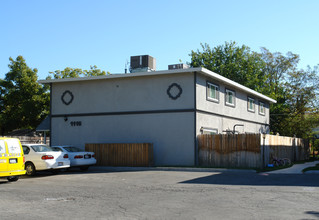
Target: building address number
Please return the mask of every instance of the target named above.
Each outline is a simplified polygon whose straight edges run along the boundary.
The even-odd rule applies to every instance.
[[[72,126],[82,126],[82,121],[71,121],[70,124]]]

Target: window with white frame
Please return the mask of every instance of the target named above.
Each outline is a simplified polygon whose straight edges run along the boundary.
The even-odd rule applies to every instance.
[[[17,154],[21,153],[21,149],[19,140],[17,139],[9,139],[7,140],[6,140],[9,154],[10,153],[19,153]]]
[[[202,135],[203,134],[218,134],[218,129],[213,128],[209,128],[203,127],[200,129]]]
[[[218,102],[219,102],[219,86],[215,84],[208,82],[207,83],[207,100]]]
[[[255,100],[253,98],[249,97],[248,96],[247,104],[247,108],[249,112],[255,112]]]
[[[265,103],[261,102],[259,102],[259,114],[264,115],[265,115]]]
[[[235,91],[227,89],[225,91],[226,95],[225,93],[225,104],[230,106],[235,107]]]

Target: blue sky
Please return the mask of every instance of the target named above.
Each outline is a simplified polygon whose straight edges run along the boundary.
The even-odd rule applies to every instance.
[[[201,48],[199,43],[208,43],[211,47],[223,44],[227,41],[235,41],[240,45],[244,44],[248,46],[254,51],[260,52],[260,47],[266,47],[272,52],[280,52],[285,54],[289,51],[300,55],[299,68],[304,68],[308,65],[313,66],[319,64],[319,1],[315,0],[214,0],[163,0],[159,1],[151,0],[30,0],[0,0],[0,79],[8,72],[9,57],[16,58],[19,54],[24,57],[29,67],[38,69],[39,80],[49,75],[48,71],[61,70],[67,67],[89,69],[92,64],[101,69],[113,73],[124,73],[125,63],[131,56],[148,54],[156,58],[157,64],[157,70],[165,70],[169,64],[179,63],[180,59],[185,63],[190,61],[190,52]]]

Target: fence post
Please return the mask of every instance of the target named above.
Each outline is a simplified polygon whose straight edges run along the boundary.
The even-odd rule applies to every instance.
[[[262,148],[262,169],[264,169],[265,165],[265,137],[266,139],[265,134],[262,134],[263,141]]]
[[[314,146],[315,146],[315,136],[312,137],[312,144],[311,147],[312,147],[312,151],[313,151],[313,159],[317,158],[315,157],[315,149]],[[309,141],[309,143],[311,142]],[[310,149],[311,150],[311,148]],[[309,144],[308,144],[309,145]],[[309,146],[308,146],[309,147]]]
[[[292,145],[293,150],[294,148],[294,161],[297,161],[297,156],[298,146],[296,144],[296,135],[295,134],[293,138],[292,141],[293,139]]]

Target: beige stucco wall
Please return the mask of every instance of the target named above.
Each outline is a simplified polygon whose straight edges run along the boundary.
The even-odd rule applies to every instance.
[[[84,148],[85,143],[153,143],[154,149],[154,161],[156,166],[165,165],[194,165],[195,157],[195,147],[194,112],[188,110],[194,110],[194,75],[189,73],[188,74],[170,75],[161,75],[127,78],[121,78],[102,80],[55,83],[52,87],[52,129],[51,133],[52,145],[59,145],[70,144],[77,145]],[[167,93],[167,89],[174,83],[178,84],[182,90],[180,97],[175,100],[171,99]],[[73,101],[68,105],[63,104],[61,96],[68,89],[74,96]],[[173,87],[171,92],[174,96],[178,91],[176,87]],[[80,122],[82,126],[72,126],[72,122]]]
[[[178,76],[174,75],[161,75],[137,77],[121,78],[103,80],[83,81],[59,83],[54,83],[52,90],[53,94],[52,99],[52,114],[64,114],[87,113],[109,112],[128,111],[166,110],[172,109],[193,108],[194,105],[193,78],[192,74],[179,74]],[[167,89],[172,83],[176,83],[182,87],[182,93],[179,99],[171,100],[167,94]],[[72,103],[68,105],[64,105],[61,100],[61,97],[66,90],[71,91],[74,97]],[[171,93],[177,92],[175,86]]]
[[[154,162],[156,166],[167,165],[194,165],[194,118],[193,113],[163,113],[161,114],[120,115],[100,116],[95,116],[69,117],[66,123],[62,117],[53,118],[52,121],[52,145],[67,144],[71,144],[79,146],[84,149],[85,143],[153,143],[154,151]],[[81,121],[82,126],[74,127],[70,126],[70,121]]]

